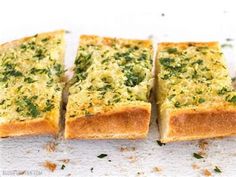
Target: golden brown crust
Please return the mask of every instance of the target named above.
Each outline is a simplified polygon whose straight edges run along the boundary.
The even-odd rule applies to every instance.
[[[85,117],[75,118],[69,118],[66,120],[65,133],[65,139],[72,139],[76,138],[81,139],[132,139],[145,138],[148,132],[151,112],[151,104],[147,103],[147,106],[128,108],[118,111],[105,114],[99,114]]]
[[[216,110],[210,110],[202,112],[201,111],[195,112],[182,111],[178,113],[174,113],[170,115],[169,130],[168,135],[162,139],[160,140],[163,142],[186,140],[198,139],[216,137],[227,136],[236,134],[236,110],[220,110],[214,109]]]
[[[18,46],[24,42],[26,42],[32,38],[34,36],[27,36],[29,37],[20,38],[22,39],[12,40],[14,41],[4,43],[0,45],[0,51],[6,49],[10,48],[14,48],[14,47]],[[56,35],[62,35],[64,34],[64,30],[56,30],[58,31],[48,32],[37,34],[35,34],[41,37],[41,38],[48,37],[52,36],[52,37]]]
[[[111,46],[115,43],[117,43],[123,45],[132,45],[132,44],[136,45],[140,47],[147,47],[152,48],[152,41],[150,40],[145,40],[129,39],[117,38],[105,37],[101,37],[94,35],[81,35],[80,38],[80,44],[82,45],[91,44],[89,45],[94,44],[98,45],[98,44],[102,45],[106,45]]]
[[[50,134],[55,135],[58,133],[59,129],[59,127],[54,125],[53,124],[50,120],[44,119],[40,118],[42,119],[37,119],[25,121],[14,121],[6,123],[0,124],[0,137],[16,136],[27,135],[46,134]]]
[[[217,48],[219,47],[219,43],[214,41],[210,42],[175,42],[177,43],[171,42],[163,42],[158,44],[158,51],[160,51],[166,48],[176,46],[174,47],[178,47],[184,49],[185,49],[191,46],[200,47],[213,47]]]

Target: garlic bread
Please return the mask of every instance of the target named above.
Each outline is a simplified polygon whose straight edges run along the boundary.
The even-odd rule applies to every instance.
[[[151,40],[135,40],[119,39],[86,35],[80,36],[80,44],[75,62],[74,74],[73,78],[70,82],[69,95],[67,107],[65,127],[65,138],[96,139],[114,139],[123,138],[127,139],[144,138],[147,134],[149,127],[151,105],[149,102],[149,96],[152,85],[153,79],[151,71],[152,69],[152,60],[153,52]]]
[[[60,108],[63,84],[62,81],[62,76],[64,69],[64,64],[63,66],[65,44],[64,37],[64,31],[54,31],[56,32],[43,33],[10,42],[0,45],[0,90],[1,88],[0,97],[0,137],[39,134],[57,134],[59,128]]]
[[[236,134],[236,93],[232,87],[231,80],[225,62],[223,54],[217,42],[188,42],[184,43],[160,43],[158,47],[156,64],[157,76],[157,87],[158,121],[162,142],[166,142],[184,140],[189,140],[214,137],[224,136]]]

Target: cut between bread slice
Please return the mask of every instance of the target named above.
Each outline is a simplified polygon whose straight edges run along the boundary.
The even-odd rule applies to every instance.
[[[39,34],[10,42],[0,45],[0,90],[1,88],[0,97],[0,137],[40,134],[57,134],[59,129],[60,109],[63,84],[62,81],[62,75],[64,71],[64,64],[63,66],[65,44],[64,37],[64,31],[57,31],[53,32]]]
[[[157,74],[157,89],[158,121],[162,142],[166,142],[184,140],[189,140],[225,136],[236,134],[236,94],[231,84],[231,80],[220,48],[218,42],[203,42],[201,43],[188,42],[184,43],[160,43],[158,46],[156,66]]]
[[[151,105],[149,102],[149,96],[152,85],[153,79],[151,71],[152,69],[152,60],[153,52],[151,40],[130,40],[84,35],[80,37],[80,44],[75,62],[74,75],[70,83],[65,126],[65,138],[69,139],[73,138],[88,139],[133,139],[146,137],[149,128]]]

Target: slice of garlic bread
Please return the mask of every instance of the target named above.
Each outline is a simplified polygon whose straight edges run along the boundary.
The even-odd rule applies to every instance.
[[[62,85],[62,74],[64,70],[64,64],[63,66],[65,44],[64,37],[64,31],[56,31],[54,32],[44,33],[14,41],[0,45],[0,90],[1,88],[0,97],[0,137],[36,134],[56,134],[59,129],[60,107],[63,83]]]
[[[159,113],[158,122],[161,135],[161,141],[166,142],[182,140],[188,140],[223,136],[236,134],[236,93],[233,89],[224,58],[218,43],[216,42],[196,43],[191,42],[187,43],[162,43],[158,45],[157,62],[157,101]]]
[[[151,71],[152,69],[152,61],[153,51],[151,41],[145,40],[133,40],[106,38],[95,36],[88,36],[84,35],[80,37],[80,44],[75,62],[74,76],[70,83],[68,103],[67,106],[65,132],[65,138],[98,139],[111,139],[126,138],[128,139],[143,138],[147,135],[149,127],[151,105],[148,101],[153,79]]]

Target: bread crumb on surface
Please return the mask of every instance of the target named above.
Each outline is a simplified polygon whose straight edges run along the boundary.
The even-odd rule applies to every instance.
[[[127,158],[129,159],[131,163],[135,163],[137,161],[137,157],[135,156],[131,156]]]
[[[199,140],[199,148],[203,151],[205,151],[208,147],[208,142],[205,140]]]
[[[55,141],[51,141],[49,142],[45,145],[45,149],[49,152],[54,152],[56,149],[57,143],[56,145]]]
[[[120,147],[120,149],[121,153],[122,152],[135,151],[137,149],[135,147],[131,147],[124,146]]]
[[[43,165],[43,166],[53,172],[54,172],[57,166],[56,164],[49,161],[46,161]]]
[[[199,165],[198,165],[195,163],[193,163],[192,166],[193,169],[199,169],[200,168]]]
[[[161,172],[161,168],[159,167],[154,167],[152,171],[153,172],[157,172],[157,173]]]
[[[70,162],[70,159],[61,159],[57,161],[62,162],[66,164]]]
[[[206,176],[212,176],[211,172],[207,169],[204,169],[203,171],[203,175]]]

